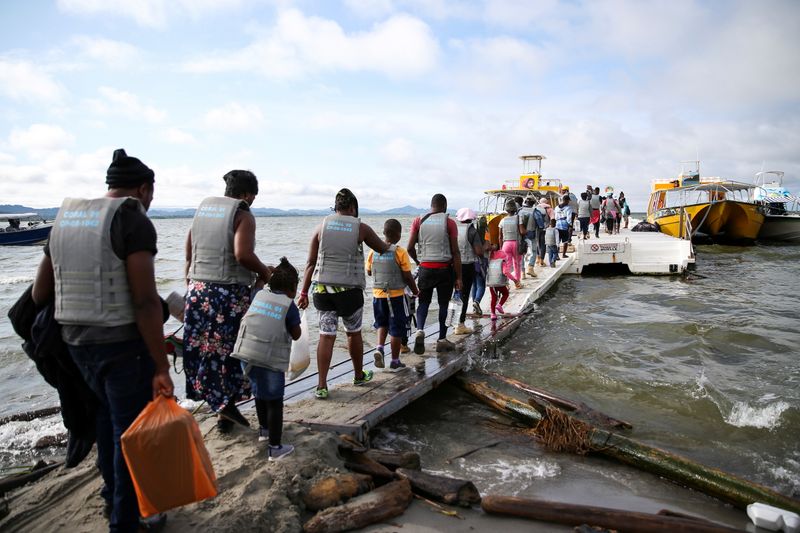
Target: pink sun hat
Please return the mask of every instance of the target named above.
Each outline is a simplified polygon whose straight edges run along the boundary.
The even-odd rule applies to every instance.
[[[475,211],[469,208],[463,207],[457,211],[456,217],[460,222],[464,222],[470,220],[474,220],[477,216]]]

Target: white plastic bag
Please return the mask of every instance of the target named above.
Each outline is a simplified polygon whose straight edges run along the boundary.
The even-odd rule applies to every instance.
[[[296,379],[310,366],[310,357],[308,323],[305,309],[301,313],[301,336],[292,342],[289,365],[288,376],[289,382]]]

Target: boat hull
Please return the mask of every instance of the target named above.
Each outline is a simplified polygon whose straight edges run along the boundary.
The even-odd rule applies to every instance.
[[[45,241],[49,236],[52,226],[49,224],[26,229],[22,229],[18,231],[14,231],[0,232],[0,245],[27,245],[39,243]]]
[[[800,214],[793,213],[782,215],[766,215],[758,237],[761,240],[766,240],[786,242],[800,243]]]
[[[685,216],[689,216],[693,234],[700,233],[717,240],[746,241],[753,241],[758,237],[765,218],[758,206],[752,203],[727,200],[717,202],[689,205],[684,207]],[[687,231],[682,228],[682,216],[679,208],[668,209],[664,214],[657,213],[651,221],[657,222],[662,232],[675,237],[684,237]]]

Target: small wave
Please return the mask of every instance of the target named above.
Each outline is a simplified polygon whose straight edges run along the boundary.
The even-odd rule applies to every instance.
[[[705,372],[705,368],[701,368],[700,372],[695,376],[694,384],[694,388],[692,389],[691,394],[694,399],[699,399],[708,398],[709,394],[706,386],[710,384],[710,380],[706,377]]]
[[[561,469],[560,465],[552,461],[539,459],[497,459],[491,462],[477,463],[461,458],[457,461],[458,468],[455,472],[439,471],[431,471],[432,473],[450,476],[463,476],[463,472],[467,472],[482,492],[486,493],[501,492],[516,495],[524,493],[534,484],[536,480],[556,477],[560,475]]]
[[[0,278],[0,285],[10,285],[26,283],[30,283],[34,281],[34,278],[29,276],[15,276],[11,277],[5,278]]]
[[[782,413],[787,410],[790,406],[787,402],[780,401],[763,407],[753,407],[744,402],[736,402],[732,407],[730,414],[724,418],[728,424],[738,427],[749,427],[773,429],[779,426]]]
[[[26,422],[20,421],[10,422],[0,426],[0,466],[4,467],[13,466],[27,462],[31,458],[37,443],[42,437],[56,437],[66,432],[60,414],[49,417],[41,418]]]

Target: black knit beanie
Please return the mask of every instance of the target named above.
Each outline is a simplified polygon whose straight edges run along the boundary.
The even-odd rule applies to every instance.
[[[114,151],[112,162],[108,168],[107,172],[106,183],[113,188],[124,188],[137,187],[144,183],[154,183],[154,172],[137,158],[128,156],[123,148]]]

